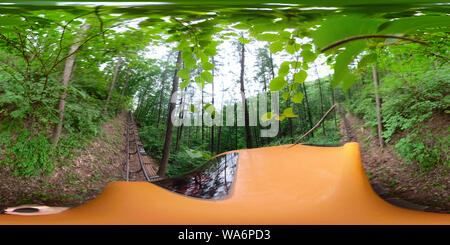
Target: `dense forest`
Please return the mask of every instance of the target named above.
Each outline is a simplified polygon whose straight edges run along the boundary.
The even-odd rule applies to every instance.
[[[53,200],[59,197],[44,195],[45,188],[65,189],[50,181],[64,169],[63,177],[76,187],[78,168],[72,167],[74,160],[94,141],[105,134],[101,126],[122,116],[128,109],[133,114],[144,149],[159,165],[158,176],[177,176],[200,166],[216,155],[227,151],[297,143],[305,143],[331,146],[354,140],[362,143],[362,148],[393,152],[407,166],[413,166],[417,174],[433,174],[433,183],[429,188],[439,190],[437,200],[450,208],[449,185],[449,124],[450,88],[448,22],[447,10],[433,5],[395,5],[370,8],[342,5],[307,7],[296,4],[241,4],[233,7],[180,4],[175,8],[169,5],[126,5],[1,5],[0,13],[0,177],[22,183],[26,180],[36,183],[37,188],[22,193],[34,193],[38,200]],[[347,127],[366,129],[366,140],[352,138]],[[0,201],[23,202],[31,199],[13,200],[0,196]],[[87,174],[96,181],[105,173]],[[389,178],[384,181],[388,185],[396,180]],[[7,196],[6,184],[0,194]],[[351,119],[356,118],[360,124],[356,127]]]

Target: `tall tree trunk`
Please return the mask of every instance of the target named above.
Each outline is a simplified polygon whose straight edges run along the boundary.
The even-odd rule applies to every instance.
[[[274,66],[272,54],[269,50],[269,56],[270,64],[272,79],[276,78],[275,77]],[[278,132],[277,136],[281,141],[281,121],[279,120],[277,120],[278,126]],[[268,137],[268,141],[270,145],[270,140]],[[271,97],[270,100],[271,102]],[[269,93],[270,95],[270,92]]]
[[[246,138],[247,148],[253,148],[252,137],[251,131],[249,123],[249,115],[246,98],[245,93],[244,81],[245,61],[245,45],[241,43],[241,60],[240,85],[240,90],[244,109],[245,125]]]
[[[109,88],[109,90],[105,104],[104,112],[102,113],[106,114],[108,111],[108,107],[109,103],[112,93],[113,90],[117,81],[117,79],[119,71],[121,64],[121,57],[119,57],[114,67],[113,78]]]
[[[317,65],[315,65],[315,71],[317,78],[318,86],[319,90],[320,106],[321,115],[324,115],[324,111],[323,106],[324,108],[323,99],[323,95],[322,91],[321,80],[319,76],[319,73],[317,69]],[[327,136],[326,133],[325,123],[322,123],[322,128],[324,137],[325,136]]]
[[[165,73],[163,73],[163,77],[161,81],[160,93],[159,96],[158,113],[157,120],[157,128],[159,128],[160,121],[162,108],[163,99],[164,93],[165,77]]]
[[[205,136],[204,129],[204,92],[202,87],[201,92],[201,125],[202,123],[201,128],[201,145],[203,145],[204,139],[204,134]]]
[[[311,111],[309,104],[308,96],[307,94],[307,90],[305,84],[306,83],[302,83],[303,93],[304,91],[304,96],[306,104],[306,109],[308,116],[310,129],[313,128],[313,122],[312,118]],[[314,133],[312,132],[310,133],[311,137],[314,137]]]
[[[122,88],[121,95],[123,97],[127,88],[130,76],[129,71],[129,69],[127,69],[127,73],[125,82],[124,83],[124,87]]]
[[[381,108],[381,100],[379,94],[379,82],[377,70],[375,65],[372,65],[372,69],[374,85],[375,90],[376,110],[377,114],[378,132],[378,137],[379,145],[381,148],[384,144],[382,137],[382,127]]]
[[[235,113],[235,117],[236,121],[235,126],[235,148],[237,151],[238,147],[238,134],[237,119],[238,118],[237,115],[237,103],[234,104]]]
[[[217,150],[216,148],[217,153],[218,153],[222,152],[219,150],[221,150],[220,145],[221,147],[221,138],[222,126],[219,126],[218,129],[217,145]]]
[[[331,103],[333,106],[336,102],[335,101],[335,90],[331,84],[332,78],[330,73],[329,76],[329,84],[331,85],[329,85],[331,93]],[[337,129],[338,127],[337,118],[338,110],[334,110],[333,116],[334,115],[335,128]]]
[[[211,153],[214,153],[214,136],[215,126],[215,116],[217,115],[215,115],[211,118],[213,118],[213,121],[211,129],[211,134],[210,149]],[[212,58],[212,63],[214,66],[213,70],[212,71],[213,80],[212,85],[212,104],[215,110],[214,99],[214,86],[215,68],[215,61],[213,56]]]
[[[178,128],[177,132],[177,136],[176,143],[175,152],[178,152],[182,136],[182,132],[184,123],[182,123]],[[184,112],[183,97],[181,97],[181,102],[180,100],[181,106],[181,110],[179,114],[180,119],[183,121],[184,117]],[[184,89],[184,93],[186,93],[187,87]],[[184,94],[183,95],[184,97]]]
[[[162,159],[159,167],[158,174],[159,176],[164,177],[166,174],[166,170],[168,163],[172,141],[173,129],[173,123],[171,119],[171,115],[175,107],[176,102],[172,103],[170,99],[169,101],[168,111],[167,118],[167,124],[163,153]],[[177,75],[179,69],[180,69],[182,61],[181,56],[181,51],[178,52],[177,62],[177,66],[175,70],[173,79],[171,96],[177,92],[179,84],[179,78]]]
[[[54,127],[52,139],[52,143],[57,146],[61,134],[64,117],[64,113],[67,95],[66,89],[65,91],[61,94],[58,106],[59,116],[58,123]],[[62,85],[65,89],[68,87],[74,65],[75,60],[75,56],[73,54],[80,46],[80,42],[75,42],[71,47],[69,51],[70,56],[66,60],[62,80]],[[81,38],[90,26],[86,24],[81,27],[81,33]]]

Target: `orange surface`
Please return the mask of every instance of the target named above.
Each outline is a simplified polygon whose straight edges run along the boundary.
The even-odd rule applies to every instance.
[[[80,206],[55,215],[37,216],[24,216],[0,215],[0,224],[173,224],[323,224],[450,224],[450,215],[409,210],[394,206],[381,199],[372,189],[363,169],[358,143],[349,143],[342,147],[319,147],[300,145],[288,149],[284,146],[280,146],[237,151],[239,155],[237,174],[231,195],[226,200],[212,201],[196,199],[176,194],[150,183],[140,182],[113,182],[95,199]]]

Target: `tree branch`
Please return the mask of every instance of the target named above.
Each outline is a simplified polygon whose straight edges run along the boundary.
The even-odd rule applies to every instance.
[[[58,52],[55,58],[55,61],[57,61],[61,54],[63,48],[62,47],[62,43],[65,33],[66,30],[69,24],[73,22],[75,20],[82,17],[90,14],[94,12],[92,10],[91,12],[80,14],[82,15],[77,16],[74,18],[70,20],[63,26],[62,27],[63,29],[60,36],[58,44],[59,48]]]
[[[389,38],[405,40],[421,44],[426,46],[430,46],[429,44],[423,41],[415,39],[408,38],[400,36],[390,35],[362,35],[360,36],[356,36],[344,39],[334,43],[321,49],[321,52],[324,52],[335,47],[351,41],[363,39],[378,38],[385,38],[385,39]]]
[[[301,141],[302,140],[317,128],[323,123],[325,119],[337,105],[338,104],[334,104],[325,114],[313,128],[312,128],[306,133],[302,136],[292,145],[286,148],[290,148],[300,143]]]

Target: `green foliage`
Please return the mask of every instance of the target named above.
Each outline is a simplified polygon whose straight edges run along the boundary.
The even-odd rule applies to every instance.
[[[53,147],[45,136],[41,135],[31,135],[31,133],[25,130],[20,130],[15,136],[10,133],[3,133],[1,136],[1,142],[4,147],[5,145],[5,159],[3,159],[2,163],[12,167],[14,175],[18,176],[29,177],[33,175],[38,176],[41,172],[48,174],[53,170],[54,166],[53,158],[55,154]]]
[[[206,152],[199,152],[199,155],[192,154],[190,149],[185,149],[170,155],[168,168],[167,169],[167,174],[170,176],[176,176],[184,174],[192,171],[197,168],[201,166],[208,160],[212,157]]]
[[[168,104],[170,87],[167,82],[173,75],[175,62],[169,58],[167,62],[144,58],[145,46],[169,44],[181,53],[182,63],[177,74],[181,79],[179,87],[186,90],[193,81],[201,88],[214,81],[212,57],[218,55],[217,47],[224,40],[231,39],[242,45],[251,45],[254,40],[266,42],[266,47],[258,50],[256,81],[264,84],[264,92],[277,91],[282,92],[281,115],[266,114],[265,119],[290,119],[280,122],[282,133],[278,143],[292,142],[294,137],[289,135],[304,132],[309,128],[306,118],[311,122],[319,118],[322,110],[331,106],[329,100],[321,101],[317,82],[306,83],[308,66],[317,60],[322,48],[347,38],[363,35],[387,34],[419,39],[429,44],[426,48],[421,44],[410,44],[404,49],[389,48],[410,42],[384,39],[360,39],[342,43],[324,53],[334,71],[333,78],[328,82],[324,98],[329,98],[328,85],[340,86],[345,90],[351,90],[362,76],[368,77],[365,70],[371,63],[380,66],[384,71],[382,84],[384,137],[389,142],[402,132],[408,132],[412,136],[396,140],[396,146],[403,157],[427,166],[425,159],[432,159],[430,166],[443,159],[435,150],[437,143],[421,145],[418,140],[427,128],[423,125],[436,113],[445,113],[449,111],[448,84],[448,16],[436,7],[420,6],[420,16],[408,6],[400,6],[380,12],[377,8],[341,8],[339,13],[325,9],[304,9],[298,12],[298,6],[274,7],[267,5],[265,10],[251,10],[238,4],[231,9],[219,4],[197,6],[183,5],[182,9],[167,5],[141,6],[137,8],[102,6],[95,8],[84,6],[54,6],[48,11],[49,6],[24,4],[20,6],[2,6],[0,44],[0,131],[4,163],[12,167],[17,175],[27,176],[50,172],[61,158],[70,155],[71,150],[81,146],[86,139],[99,134],[101,122],[112,117],[126,108],[136,107],[135,116],[141,125],[140,132],[145,148],[154,156],[161,156],[163,137],[164,105]],[[348,104],[351,110],[365,119],[370,126],[376,125],[372,88],[372,84],[365,82],[365,88],[360,88]],[[170,175],[201,164],[201,157],[195,160],[183,146],[191,144],[204,148],[203,139],[194,138],[191,143],[182,142],[182,149],[171,155]],[[52,129],[58,121],[58,99],[67,94],[60,145],[54,146],[50,144]],[[222,150],[245,146],[242,128],[226,128]],[[75,66],[68,88],[60,86],[66,58],[75,55]],[[335,142],[338,136],[332,133],[326,136],[317,133],[308,140],[315,142]],[[117,59],[123,60],[115,87],[109,91]],[[278,68],[271,54],[288,55]],[[447,146],[447,138],[440,140],[431,134],[431,141]],[[205,106],[199,109],[215,115],[215,106]],[[68,54],[74,43],[81,44],[74,54]],[[324,126],[338,130],[329,119]],[[81,27],[86,24],[90,26],[84,34]],[[411,145],[419,149],[413,155]],[[141,28],[132,27],[132,21]],[[307,108],[303,102],[309,99]],[[108,96],[109,104],[104,104]],[[342,3],[332,2],[338,6]]]
[[[163,138],[163,132],[159,129],[152,125],[147,125],[140,128],[139,129],[139,134],[145,150],[149,154],[153,156],[161,156],[164,143]]]
[[[386,143],[391,143],[395,148],[397,153],[408,163],[416,163],[425,168],[431,168],[435,166],[449,163],[448,152],[450,138],[447,134],[441,135],[442,131],[435,131],[440,127],[448,127],[444,125],[434,125],[443,123],[439,121],[434,122],[435,118],[446,118],[445,112],[450,106],[449,94],[450,82],[449,67],[447,63],[440,63],[440,57],[424,56],[428,48],[415,44],[410,44],[402,46],[392,47],[387,50],[378,51],[376,64],[381,78],[380,93],[383,102],[382,109],[383,137]],[[371,70],[362,74],[365,87],[354,88],[351,96],[347,99],[346,107],[353,113],[364,119],[367,125],[375,129],[377,125],[374,96],[374,88],[371,81]],[[434,40],[438,40],[434,34]],[[373,134],[377,134],[374,129]],[[446,55],[444,50],[442,54]]]
[[[415,162],[420,164],[420,166],[426,169],[436,166],[437,164],[441,164],[444,159],[440,159],[442,150],[441,145],[437,145],[437,147],[430,147],[426,145],[423,141],[424,137],[431,138],[432,136],[430,132],[424,135],[417,132],[412,132],[405,137],[400,139],[395,145],[397,153],[407,162]],[[447,149],[449,145],[447,141]],[[447,162],[448,165],[448,159]]]

